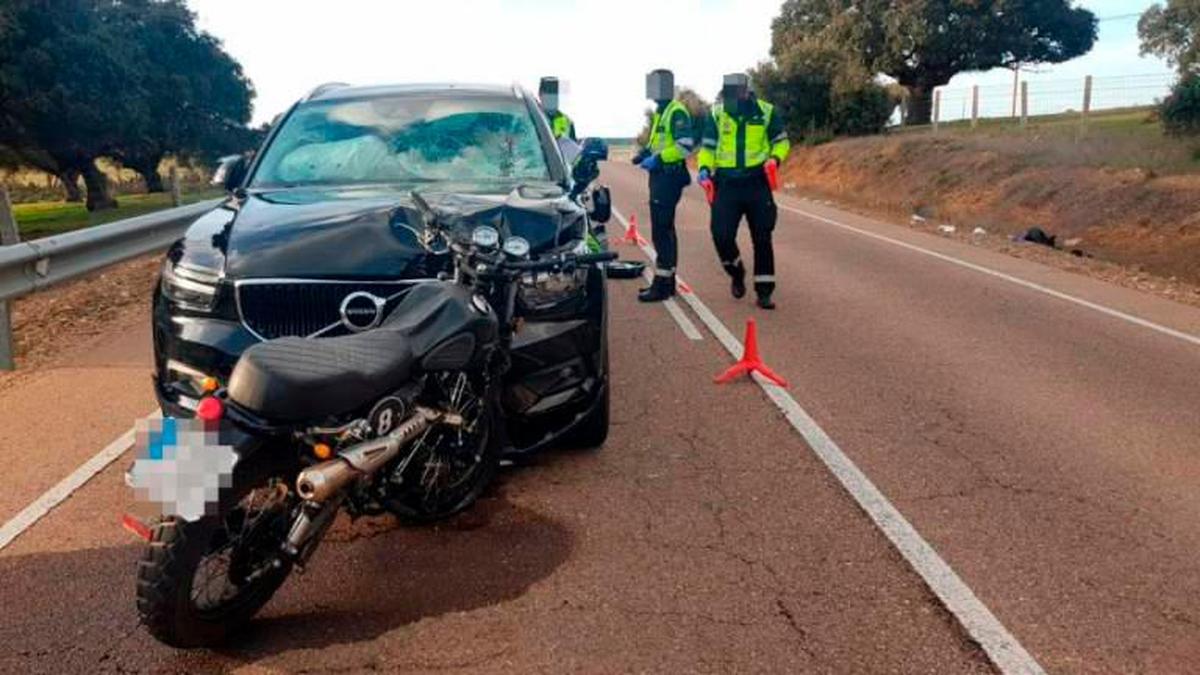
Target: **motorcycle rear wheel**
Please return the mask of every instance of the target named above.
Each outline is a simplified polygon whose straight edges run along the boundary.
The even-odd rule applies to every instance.
[[[224,642],[243,627],[270,600],[291,572],[291,564],[270,564],[288,530],[290,508],[285,498],[277,508],[252,511],[254,500],[265,490],[269,495],[279,490],[281,486],[266,487],[264,482],[239,486],[236,478],[230,501],[233,507],[191,522],[172,517],[162,520],[151,529],[151,537],[138,564],[137,579],[137,608],[141,621],[151,635],[167,645],[183,648],[215,646]],[[224,581],[220,595],[212,596],[211,584]],[[220,558],[227,551],[229,560],[222,571]]]

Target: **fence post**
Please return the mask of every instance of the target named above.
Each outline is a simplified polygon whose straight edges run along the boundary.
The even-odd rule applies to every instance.
[[[169,171],[171,201],[173,206],[177,207],[181,205],[181,192],[177,167],[172,166]]]
[[[1083,102],[1077,138],[1077,142],[1086,131],[1088,119],[1090,112],[1092,100],[1092,93],[1093,77],[1089,74],[1085,79],[1084,87]]]
[[[0,370],[6,370],[10,371],[15,369],[13,337],[9,301],[0,299]],[[19,243],[19,235],[16,224],[7,187],[0,183],[0,245],[5,246]]]
[[[1028,85],[1027,81],[1022,81],[1020,84],[1020,123],[1022,128],[1027,127],[1028,121]]]
[[[935,133],[938,131],[940,119],[941,97],[941,89],[935,89],[933,93],[934,98],[933,103],[933,130]]]
[[[973,85],[972,90],[971,129],[977,128],[978,123],[979,101],[979,85]]]
[[[1020,71],[1020,64],[1017,64],[1013,69],[1014,74],[1012,94],[1012,108],[1010,117],[1015,119],[1018,115],[1018,86]]]
[[[1082,115],[1086,120],[1090,112],[1092,101],[1093,77],[1089,74],[1085,79],[1083,104]]]

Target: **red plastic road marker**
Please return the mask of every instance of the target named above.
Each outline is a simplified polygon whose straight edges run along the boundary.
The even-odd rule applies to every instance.
[[[136,536],[146,541],[150,541],[151,537],[151,530],[141,520],[130,514],[127,513],[122,515],[121,522],[122,527]]]
[[[641,236],[637,228],[637,218],[636,214],[631,214],[628,222],[628,226],[624,235],[619,243],[638,245],[645,241]]]
[[[686,282],[681,279],[677,279],[679,291],[685,294],[694,294],[693,289]]]
[[[777,374],[763,363],[758,350],[756,321],[752,318],[747,321],[743,356],[739,362],[715,378],[716,384],[724,384],[743,376],[750,376],[756,372],[775,385],[786,388],[788,384],[786,380]]]
[[[637,218],[636,213],[631,214],[625,234],[619,241],[621,244],[630,244],[642,246],[646,246],[650,243],[639,233],[637,226]]]

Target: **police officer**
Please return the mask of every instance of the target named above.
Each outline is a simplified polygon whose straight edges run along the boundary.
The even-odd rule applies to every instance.
[[[661,302],[675,295],[678,246],[675,224],[676,208],[684,188],[692,181],[685,161],[694,148],[691,116],[685,105],[676,99],[673,72],[659,68],[646,76],[647,97],[655,102],[656,107],[651,120],[648,143],[634,157],[633,162],[649,173],[650,212],[653,243],[657,253],[655,274],[652,284],[639,292],[639,300],[645,302]]]
[[[746,294],[746,272],[735,240],[741,219],[745,215],[749,225],[754,253],[754,282],[758,307],[774,310],[775,270],[772,235],[777,219],[777,209],[771,193],[778,179],[778,167],[790,153],[790,144],[780,116],[771,104],[758,98],[750,89],[748,76],[744,74],[725,75],[721,99],[713,108],[710,118],[706,119],[698,161],[700,182],[712,206],[711,230],[719,259],[732,280],[731,291],[736,299]]]
[[[574,124],[570,118],[559,109],[559,80],[554,77],[542,77],[539,86],[539,100],[550,122],[555,139],[568,138],[573,141],[577,140]]]

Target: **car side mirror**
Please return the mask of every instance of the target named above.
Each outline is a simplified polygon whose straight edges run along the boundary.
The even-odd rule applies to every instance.
[[[243,155],[235,158],[229,158],[221,163],[215,172],[211,181],[213,185],[221,185],[227,193],[231,193],[242,186],[248,172],[248,161]]]
[[[601,186],[592,191],[591,197],[591,208],[589,215],[592,221],[596,223],[603,224],[607,223],[611,219],[612,211],[612,206],[611,193],[609,187],[605,186]]]
[[[599,162],[608,159],[608,146],[603,139],[595,138],[588,138],[582,142],[579,152],[574,161],[572,169],[572,178],[575,184],[573,191],[573,196],[581,194],[589,184],[599,177]]]
[[[609,151],[607,143],[602,138],[585,138],[581,145],[581,155],[590,158],[595,162],[604,161],[608,159]]]

